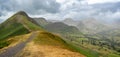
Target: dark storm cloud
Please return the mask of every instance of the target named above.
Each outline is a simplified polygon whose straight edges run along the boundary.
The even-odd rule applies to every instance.
[[[54,13],[59,12],[60,4],[58,3],[54,0],[13,0],[3,1],[1,0],[0,3],[1,3],[0,6],[0,10],[3,11],[1,10],[5,11],[3,10],[8,11],[17,11],[22,10],[32,14],[36,14],[49,13]]]

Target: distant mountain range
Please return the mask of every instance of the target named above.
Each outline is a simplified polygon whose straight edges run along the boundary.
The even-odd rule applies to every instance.
[[[38,24],[48,31],[51,32],[63,34],[70,34],[79,33],[79,30],[74,26],[68,25],[64,23],[57,21],[55,22],[51,20],[52,21],[47,20],[44,18],[33,18],[36,22]]]
[[[62,34],[75,34],[79,33],[79,31],[76,27],[72,26],[69,26],[61,22],[54,22],[56,23],[51,23],[45,26],[44,28],[49,31],[52,32],[54,32]]]
[[[93,18],[87,19],[78,20],[76,21],[72,19],[68,18],[62,21],[62,22],[68,25],[75,26],[76,27],[82,32],[86,34],[91,34],[92,33],[93,34],[104,31],[110,29],[116,28],[116,25],[114,24],[107,24],[98,20]],[[116,21],[115,23],[117,23]],[[119,23],[119,22],[118,21],[118,23]],[[115,26],[114,27],[114,25],[115,25]],[[118,26],[118,25],[117,24],[117,26]]]

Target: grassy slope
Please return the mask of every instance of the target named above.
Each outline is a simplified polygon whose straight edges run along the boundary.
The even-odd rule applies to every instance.
[[[79,47],[73,43],[69,41],[65,40],[68,42],[65,42],[65,41],[61,39],[62,38],[58,36],[47,32],[42,32],[38,34],[40,35],[36,36],[38,37],[34,39],[34,42],[37,44],[42,45],[46,45],[59,46],[59,47],[68,49],[74,51],[79,52],[79,53],[84,55],[88,57],[99,57],[99,54],[96,52],[89,49],[83,48],[84,47]]]
[[[57,46],[55,45],[61,46],[61,47],[65,45],[66,42],[63,40],[58,36],[48,32],[46,32],[42,31],[44,32],[39,32],[38,36],[34,39],[34,41],[36,44],[45,45],[50,45]]]
[[[4,39],[11,36],[20,35],[20,34],[24,34],[30,32],[20,24],[16,24],[11,26],[7,26],[5,28],[3,28],[0,30],[0,36],[1,36],[0,39]],[[17,25],[15,26],[15,25]],[[17,26],[17,27],[16,27]]]
[[[36,30],[40,30],[41,28],[29,21],[29,17],[25,15],[22,15],[18,13],[17,13],[11,17],[3,23],[1,24],[0,25],[0,37],[1,35],[0,40],[3,39],[10,37],[10,36],[14,36],[28,33],[28,32]],[[26,26],[26,27],[25,28],[25,26]]]
[[[29,20],[30,18],[25,14],[27,13],[22,12],[22,15],[21,12],[19,12],[17,13],[11,17],[1,24],[0,25],[0,48],[2,48],[9,45],[10,43],[7,41],[5,41],[11,37],[21,35],[26,34],[32,31],[39,30],[43,30],[35,24],[34,24]]]
[[[99,53],[90,49],[79,46],[79,45],[68,40],[66,40],[70,48],[71,48],[84,55],[88,57],[99,57],[100,56]]]
[[[73,36],[77,34],[74,34],[74,32],[76,32],[77,31],[78,32],[77,30],[71,27],[68,26],[64,26],[64,24],[61,25],[61,23],[57,25],[56,24],[51,24],[47,26],[47,28],[48,30],[53,32],[54,31],[54,32],[59,32],[59,33],[62,33],[62,34],[67,35],[68,34],[68,35],[73,35]],[[99,53],[95,51],[92,51],[92,50],[78,46],[70,41],[66,40],[67,41],[67,45],[66,46],[74,50],[75,51],[79,52],[79,53],[84,54],[85,56],[87,56],[87,57],[99,57]],[[77,33],[79,36],[81,35],[81,38],[84,35],[82,33],[79,33],[79,34]],[[57,26],[59,26],[58,28]],[[72,32],[72,34],[70,34]],[[70,39],[69,37],[68,38]],[[66,33],[66,32],[68,32]],[[61,26],[60,25],[61,25]],[[62,26],[63,25],[63,26]],[[54,28],[55,27],[55,28]],[[61,28],[62,27],[62,28]],[[75,30],[75,31],[74,31]],[[60,32],[59,31],[60,31]],[[62,31],[62,32],[61,32]],[[65,44],[65,43],[64,44]]]

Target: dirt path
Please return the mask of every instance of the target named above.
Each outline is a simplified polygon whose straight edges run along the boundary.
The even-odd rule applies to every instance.
[[[21,52],[20,56],[17,57],[87,57],[77,52],[74,52],[67,49],[64,49],[60,47],[48,45],[37,45],[33,42],[31,42],[27,45],[29,46],[26,46],[24,50]]]
[[[6,50],[6,51],[0,54],[0,57],[13,57],[25,47],[28,42],[29,42],[35,37],[36,33],[37,32],[33,32],[31,36],[24,42],[22,42],[13,47],[11,47],[7,49]]]

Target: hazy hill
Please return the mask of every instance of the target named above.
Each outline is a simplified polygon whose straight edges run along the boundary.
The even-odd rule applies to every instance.
[[[79,28],[79,30],[81,30],[86,33],[96,33],[104,30],[108,28],[105,24],[102,23],[95,19],[84,19],[83,21],[82,19],[80,23],[79,21],[79,25],[78,23],[77,28]]]
[[[117,19],[116,21],[115,19],[112,25],[117,28],[120,28],[120,19]]]
[[[54,22],[56,23],[51,23],[45,26],[45,29],[51,32],[55,32],[63,34],[72,34],[80,32],[79,31],[76,27],[72,26],[69,26],[61,22]]]
[[[96,33],[104,30],[110,27],[105,24],[101,22],[100,22],[97,20],[93,18],[85,19],[80,20],[76,21],[75,21],[71,19],[67,19],[69,18],[66,19],[63,21],[62,22],[68,25],[71,25],[77,27],[80,31],[84,33],[89,33],[87,34],[92,33]]]
[[[31,19],[35,20],[36,23],[43,27],[48,24],[51,22],[49,22],[44,18],[40,17],[42,18],[33,18]]]
[[[76,21],[70,18],[65,18],[67,19],[63,20],[63,24],[64,23],[71,26],[77,26],[77,25],[79,22],[80,21]]]

